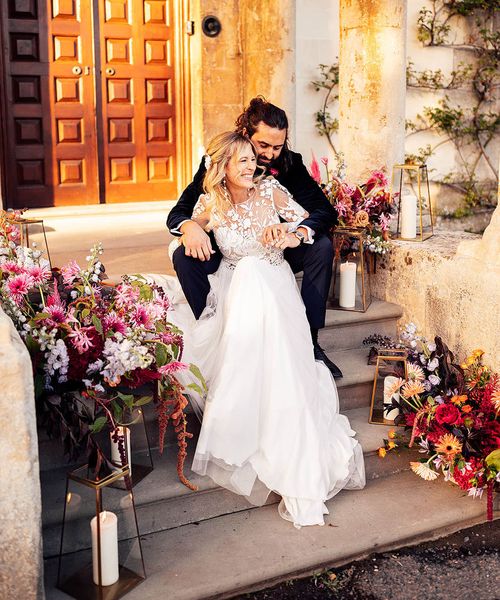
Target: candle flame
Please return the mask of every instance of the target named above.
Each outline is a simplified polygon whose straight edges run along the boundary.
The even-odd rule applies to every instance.
[[[68,491],[66,501],[68,505],[70,502],[72,497],[72,493]]]

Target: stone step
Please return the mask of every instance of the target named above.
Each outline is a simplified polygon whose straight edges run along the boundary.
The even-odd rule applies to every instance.
[[[128,600],[153,600],[166,597],[181,600],[221,599],[268,587],[284,580],[313,573],[328,567],[336,567],[366,556],[375,551],[380,552],[439,537],[485,520],[486,500],[473,500],[452,484],[441,481],[426,482],[410,472],[401,472],[391,477],[370,480],[364,490],[344,491],[328,502],[330,511],[324,527],[305,527],[299,531],[278,516],[275,504],[225,515],[141,536],[147,574],[147,579],[127,595]],[[45,561],[47,600],[62,600],[68,597],[56,589],[57,558]],[[81,554],[80,561],[88,560]]]
[[[196,435],[189,445],[189,454],[186,461],[185,474],[193,483],[199,487],[199,491],[193,492],[184,486],[178,479],[176,471],[177,448],[173,445],[171,440],[162,457],[154,456],[155,470],[133,488],[141,533],[148,533],[177,527],[190,523],[199,522],[226,514],[248,510],[250,506],[245,499],[217,486],[207,477],[203,477],[193,473],[190,469],[199,429],[192,422],[189,429]],[[378,457],[377,450],[390,428],[386,426],[368,424],[368,407],[362,407],[345,412],[363,448],[365,460],[365,467],[368,480],[386,477],[408,468],[409,461],[413,451],[390,452],[384,460]],[[51,556],[58,552],[64,499],[67,468],[62,468],[41,473],[43,506],[42,516],[44,531],[44,552],[46,556]],[[78,517],[88,521],[94,509],[90,502]],[[276,503],[279,499],[275,494],[269,498],[268,503]],[[75,540],[76,549],[80,543],[84,543],[83,538]]]
[[[331,358],[343,371],[344,377],[336,380],[340,403],[341,411],[368,406],[371,399],[374,371],[374,366],[367,364],[368,348],[338,351],[328,353]],[[39,447],[40,469],[46,471],[65,465],[69,467],[78,463],[68,463],[63,456],[63,448],[61,442],[57,439],[49,439],[42,428],[39,428]],[[156,418],[153,405],[144,407],[151,447],[158,448],[158,440]]]
[[[397,338],[397,322],[404,313],[399,305],[374,299],[365,313],[345,310],[327,309],[325,328],[320,331],[319,338],[320,343],[327,352],[363,348],[363,339],[373,334]]]

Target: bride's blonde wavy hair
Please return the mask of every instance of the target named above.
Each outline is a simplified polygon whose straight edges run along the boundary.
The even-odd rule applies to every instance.
[[[257,153],[254,146],[248,138],[237,132],[225,132],[216,136],[209,142],[206,153],[209,158],[207,162],[209,162],[203,183],[203,189],[208,196],[208,200],[206,205],[210,212],[216,207],[223,215],[231,205],[228,193],[224,185],[226,168],[233,155],[240,155],[249,145],[257,159]],[[256,175],[253,180],[257,182],[263,175]]]

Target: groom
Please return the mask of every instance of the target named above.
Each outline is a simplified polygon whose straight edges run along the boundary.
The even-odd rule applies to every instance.
[[[236,121],[236,131],[248,137],[256,148],[258,164],[262,166],[282,184],[309,214],[296,229],[295,234],[300,243],[297,247],[285,249],[284,255],[294,273],[304,271],[301,293],[310,326],[316,360],[324,362],[334,377],[342,377],[341,371],[328,357],[318,342],[318,330],[324,327],[327,297],[332,273],[333,249],[328,233],[337,221],[337,214],[317,184],[310,176],[302,160],[301,155],[290,150],[288,146],[288,120],[285,112],[260,96],[251,100],[249,105]],[[203,159],[198,171],[168,216],[167,225],[173,235],[182,235],[182,245],[173,253],[173,264],[183,290],[197,320],[203,311],[210,288],[208,276],[216,271],[222,258],[212,234],[207,234],[198,224],[191,220],[193,208],[203,190],[202,185],[206,169]]]

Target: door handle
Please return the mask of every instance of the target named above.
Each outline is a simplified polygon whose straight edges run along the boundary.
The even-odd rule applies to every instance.
[[[75,65],[72,69],[72,73],[77,76],[82,74],[82,69],[79,65]]]
[[[105,70],[106,75],[111,76],[113,76],[115,73],[115,69],[111,67],[107,67]]]

